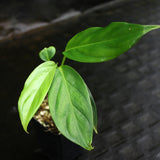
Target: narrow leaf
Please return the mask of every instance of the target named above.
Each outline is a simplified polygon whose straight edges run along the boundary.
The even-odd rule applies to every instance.
[[[88,150],[89,150],[93,149],[91,145],[92,141],[93,131],[93,114],[88,89],[85,83],[78,73],[72,68],[68,66],[64,65],[58,68],[57,67],[56,73],[51,86],[48,97],[49,97],[49,103],[51,115],[56,125],[59,130],[66,138]]]
[[[122,54],[128,50],[144,35],[150,31],[160,28],[160,25],[144,25],[134,24],[122,22],[114,22],[112,23],[106,27],[95,27],[87,29],[79,33],[72,38],[68,43],[64,52],[62,53],[68,58],[77,61],[82,62],[86,62],[90,63],[95,62],[101,62],[110,60],[115,58]]]
[[[40,51],[39,55],[40,57],[43,61],[47,61],[51,60],[54,56],[56,51],[55,47],[51,46],[47,48],[44,48],[44,49]]]
[[[96,134],[98,133],[97,128],[97,110],[95,102],[93,97],[88,87],[88,90],[90,97],[92,108],[93,114],[93,118],[94,130]]]
[[[29,76],[24,85],[24,87],[19,98],[18,104],[18,108],[21,121],[23,127],[26,132],[27,132],[27,127],[30,121],[38,109],[45,97],[48,91],[50,86],[53,79],[56,68],[56,64],[55,63],[51,61],[47,61],[38,66]]]

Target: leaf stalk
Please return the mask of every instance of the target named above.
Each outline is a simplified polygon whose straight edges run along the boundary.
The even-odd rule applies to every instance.
[[[66,59],[66,57],[64,56],[61,63],[61,66],[63,66]]]

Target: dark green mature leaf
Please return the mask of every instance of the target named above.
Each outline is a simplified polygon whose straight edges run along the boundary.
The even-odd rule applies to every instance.
[[[160,28],[160,25],[144,25],[134,24],[122,22],[114,22],[104,28],[100,27],[95,27],[87,29],[79,33],[72,38],[68,43],[64,52],[62,53],[68,58],[76,61],[83,62],[89,62],[87,63],[96,62],[100,62],[107,61],[113,59],[122,54],[132,47],[140,38],[148,32],[152,30]]]
[[[93,128],[93,115],[91,103],[87,86],[79,74],[72,68],[68,66],[64,65],[58,68],[57,67],[56,73],[51,86],[48,96],[51,115],[56,125],[59,130],[66,138],[88,150],[92,150],[91,142],[92,144]]]
[[[44,49],[40,51],[39,55],[40,57],[43,61],[47,61],[51,60],[54,56],[56,52],[56,51],[55,47],[51,46],[47,48],[44,48]]]
[[[47,61],[38,66],[29,76],[26,81],[24,85],[24,87],[19,98],[18,104],[18,108],[20,116],[21,122],[25,131],[27,132],[27,128],[28,124],[38,109],[45,97],[48,91],[54,76],[56,68],[57,65],[53,62],[51,61]]]
[[[88,90],[90,97],[92,108],[93,114],[93,118],[94,130],[96,134],[98,133],[97,130],[97,110],[95,102],[93,97],[88,87]]]

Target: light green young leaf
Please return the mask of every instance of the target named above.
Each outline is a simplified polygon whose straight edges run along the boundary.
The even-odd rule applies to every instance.
[[[160,28],[160,25],[144,25],[134,24],[122,22],[114,22],[112,23],[106,27],[95,27],[87,29],[75,35],[68,43],[64,52],[62,53],[68,58],[77,61],[82,62],[86,62],[90,63],[95,62],[101,62],[110,60],[115,58],[122,54],[128,50],[144,35],[150,31]]]
[[[88,150],[90,150],[94,148],[91,146],[93,133],[93,115],[91,103],[87,86],[79,74],[72,68],[66,65],[64,65],[58,68],[57,68],[48,96],[51,115],[56,125],[59,130],[66,138]]]
[[[56,51],[55,47],[51,46],[47,48],[44,48],[44,49],[40,51],[39,55],[42,60],[45,61],[50,61],[54,56],[56,52]]]
[[[40,106],[46,95],[48,91],[54,76],[56,68],[57,65],[52,61],[48,61],[43,63],[36,68],[34,70],[29,76],[26,81],[24,85],[24,87],[19,98],[18,104],[18,108],[21,121],[23,127],[26,132],[27,132],[27,127],[30,121]]]

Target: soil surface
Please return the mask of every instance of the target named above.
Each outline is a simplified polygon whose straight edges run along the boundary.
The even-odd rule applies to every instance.
[[[34,116],[34,118],[38,123],[44,127],[44,131],[48,132],[52,132],[54,134],[60,134],[60,133],[54,123],[50,113],[48,101],[48,98],[45,98],[38,110]]]

